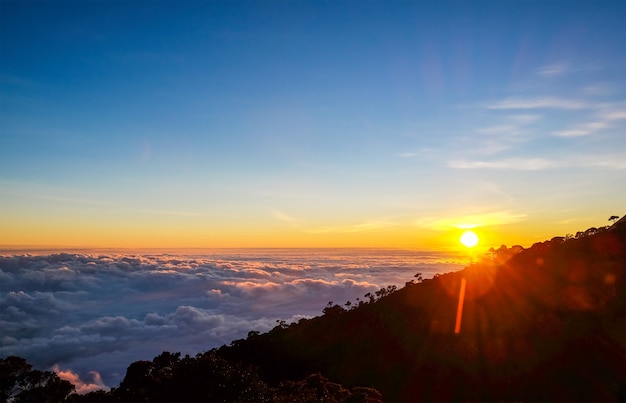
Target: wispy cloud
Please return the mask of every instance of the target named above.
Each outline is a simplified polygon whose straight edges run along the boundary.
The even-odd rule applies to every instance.
[[[626,120],[626,110],[622,109],[616,109],[604,107],[602,111],[596,115],[596,120],[582,124],[581,124],[570,129],[555,131],[551,134],[561,137],[576,137],[587,136],[604,129],[612,127],[620,120]]]
[[[471,139],[474,151],[480,154],[495,154],[511,148],[520,143],[526,141],[530,136],[530,130],[527,126],[541,118],[538,115],[524,114],[522,115],[513,115],[500,118],[498,123],[490,126],[486,126],[475,129],[475,133],[480,135]]]
[[[588,107],[586,103],[582,101],[562,99],[563,98],[549,97],[523,98],[512,98],[514,97],[501,100],[487,105],[486,108],[496,110],[533,109],[544,109],[548,108],[553,109],[558,109],[573,110],[582,109]]]
[[[613,92],[613,88],[607,84],[599,83],[600,84],[595,84],[589,85],[581,89],[582,93],[593,96],[605,96],[610,94]]]
[[[28,191],[13,190],[5,188],[4,190],[0,190],[0,193],[2,193],[32,199],[36,199],[56,202],[76,204],[109,206],[114,206],[118,204],[108,200],[102,200],[67,196],[63,196],[55,194],[44,194],[28,192]]]
[[[532,123],[540,119],[540,115],[523,114],[521,115],[513,115],[505,117],[504,123],[479,128],[474,131],[477,133],[487,135],[505,135],[509,136],[518,134],[526,127]]]
[[[564,63],[559,63],[555,64],[552,64],[541,67],[538,71],[539,76],[549,77],[558,76],[565,74],[568,70],[568,66]]]
[[[526,142],[530,149],[536,150],[542,140],[540,125],[533,124],[543,119],[545,114],[538,114],[533,110],[549,109],[559,109],[558,114],[546,115],[552,125],[563,125],[547,133],[553,136],[572,139],[603,133],[602,139],[610,139],[616,142],[616,135],[626,119],[626,105],[622,103],[565,99],[551,96],[542,97],[512,97],[481,106],[489,118],[489,111],[499,111],[532,110],[533,113],[494,114],[492,123],[474,129],[475,136],[464,138],[466,146],[463,150],[463,154],[448,158],[447,166],[455,169],[480,170],[539,171],[571,167],[588,168],[623,169],[622,159],[615,156],[604,156],[601,149],[589,150],[589,154],[579,155],[566,154],[562,152],[537,154],[524,151]],[[578,122],[566,127],[561,119],[566,119],[565,122]],[[502,151],[517,148],[504,156]],[[553,66],[552,73],[556,75],[557,68]]]
[[[608,154],[599,154],[595,155],[570,155],[561,159],[529,158],[513,158],[497,160],[453,160],[448,163],[449,167],[457,169],[484,169],[522,171],[536,171],[561,168],[577,167],[617,169],[618,170],[626,169],[626,155]]]
[[[586,156],[580,158],[580,164],[584,166],[602,168],[614,169],[618,170],[622,170],[626,169],[626,153],[622,155],[608,155]]]
[[[560,137],[577,137],[586,136],[591,134],[597,131],[608,127],[609,125],[604,122],[589,122],[572,129],[556,131],[553,134]]]
[[[417,150],[405,152],[399,154],[397,155],[401,158],[412,158],[422,156],[430,155],[435,151],[431,148],[422,148]]]
[[[510,119],[515,122],[519,124],[529,124],[533,122],[537,121],[542,118],[541,117],[540,115],[532,114],[521,114],[517,115],[514,115],[510,116]]]
[[[289,223],[296,223],[299,221],[297,220],[291,216],[281,211],[277,210],[271,210],[271,214],[277,219],[284,222]]]
[[[518,213],[502,210],[496,211],[488,211],[480,213],[466,213],[448,214],[444,217],[431,217],[418,220],[414,224],[419,227],[428,228],[438,230],[448,230],[452,228],[467,229],[487,226],[502,225],[520,222],[526,218],[526,214],[522,213]]]
[[[372,231],[378,231],[389,230],[398,225],[394,222],[383,220],[376,220],[372,221],[369,221],[352,225],[336,226],[325,226],[306,229],[306,232],[315,234],[330,233],[352,233]]]
[[[192,211],[173,210],[155,209],[145,209],[134,209],[133,211],[146,214],[166,216],[192,217],[208,217],[208,214],[200,213]]]
[[[482,134],[491,135],[506,134],[510,134],[518,132],[518,127],[511,125],[495,125],[497,126],[492,126],[480,128],[476,130],[477,133]]]
[[[450,161],[448,164],[449,167],[459,169],[490,169],[513,170],[525,170],[530,171],[548,169],[557,167],[560,165],[556,161],[540,158],[510,158],[501,160],[487,161],[475,160],[477,161],[460,160]]]
[[[32,199],[36,199],[59,202],[76,204],[97,205],[113,206],[119,204],[109,200],[83,197],[78,190],[67,188],[60,188],[22,182],[8,181],[0,180],[0,193]]]
[[[601,115],[604,119],[609,121],[622,120],[626,120],[626,109],[614,109],[605,112]]]

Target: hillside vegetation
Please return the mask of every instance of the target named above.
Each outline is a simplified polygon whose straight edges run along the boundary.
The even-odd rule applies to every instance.
[[[593,229],[564,238],[557,237],[527,249],[502,247],[461,271],[422,280],[420,275],[400,289],[389,287],[342,306],[330,303],[319,317],[288,324],[283,322],[267,333],[250,332],[247,338],[193,357],[165,352],[151,361],[141,361],[131,364],[122,383],[110,392],[98,392],[82,396],[72,395],[69,399],[83,401],[382,401],[626,401],[626,222],[622,220],[609,228]],[[457,318],[460,305],[463,309],[460,324]]]

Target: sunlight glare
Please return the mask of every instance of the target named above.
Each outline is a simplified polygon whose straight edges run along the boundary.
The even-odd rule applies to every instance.
[[[461,236],[459,240],[463,245],[469,248],[471,248],[477,245],[479,241],[479,239],[477,235],[474,231],[468,230],[466,230]]]

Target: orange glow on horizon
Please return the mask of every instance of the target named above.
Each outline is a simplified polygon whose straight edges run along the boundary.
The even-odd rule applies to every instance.
[[[558,225],[539,217],[516,223],[494,223],[490,225],[461,229],[458,225],[434,226],[428,223],[398,222],[385,226],[349,226],[350,222],[330,220],[325,222],[337,222],[336,226],[320,231],[312,231],[314,221],[302,225],[286,224],[269,220],[252,221],[246,220],[206,219],[194,217],[160,217],[157,221],[150,216],[105,214],[101,216],[80,216],[75,219],[61,215],[27,215],[7,216],[3,223],[3,230],[0,234],[1,246],[116,248],[358,248],[378,248],[463,251],[475,254],[486,253],[489,247],[497,248],[501,245],[530,247],[533,243],[548,240],[555,236],[571,233],[597,225],[597,221]],[[480,240],[472,249],[458,242],[464,231],[473,231]]]

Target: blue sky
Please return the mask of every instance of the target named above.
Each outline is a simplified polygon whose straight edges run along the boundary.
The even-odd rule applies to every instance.
[[[623,1],[573,2],[424,2],[1,2],[0,7],[0,224],[5,228],[0,243],[87,246],[405,246],[440,245],[456,226],[471,225],[484,229],[484,236],[525,243],[605,224],[609,215],[624,213],[626,171],[626,49],[626,5]]]

